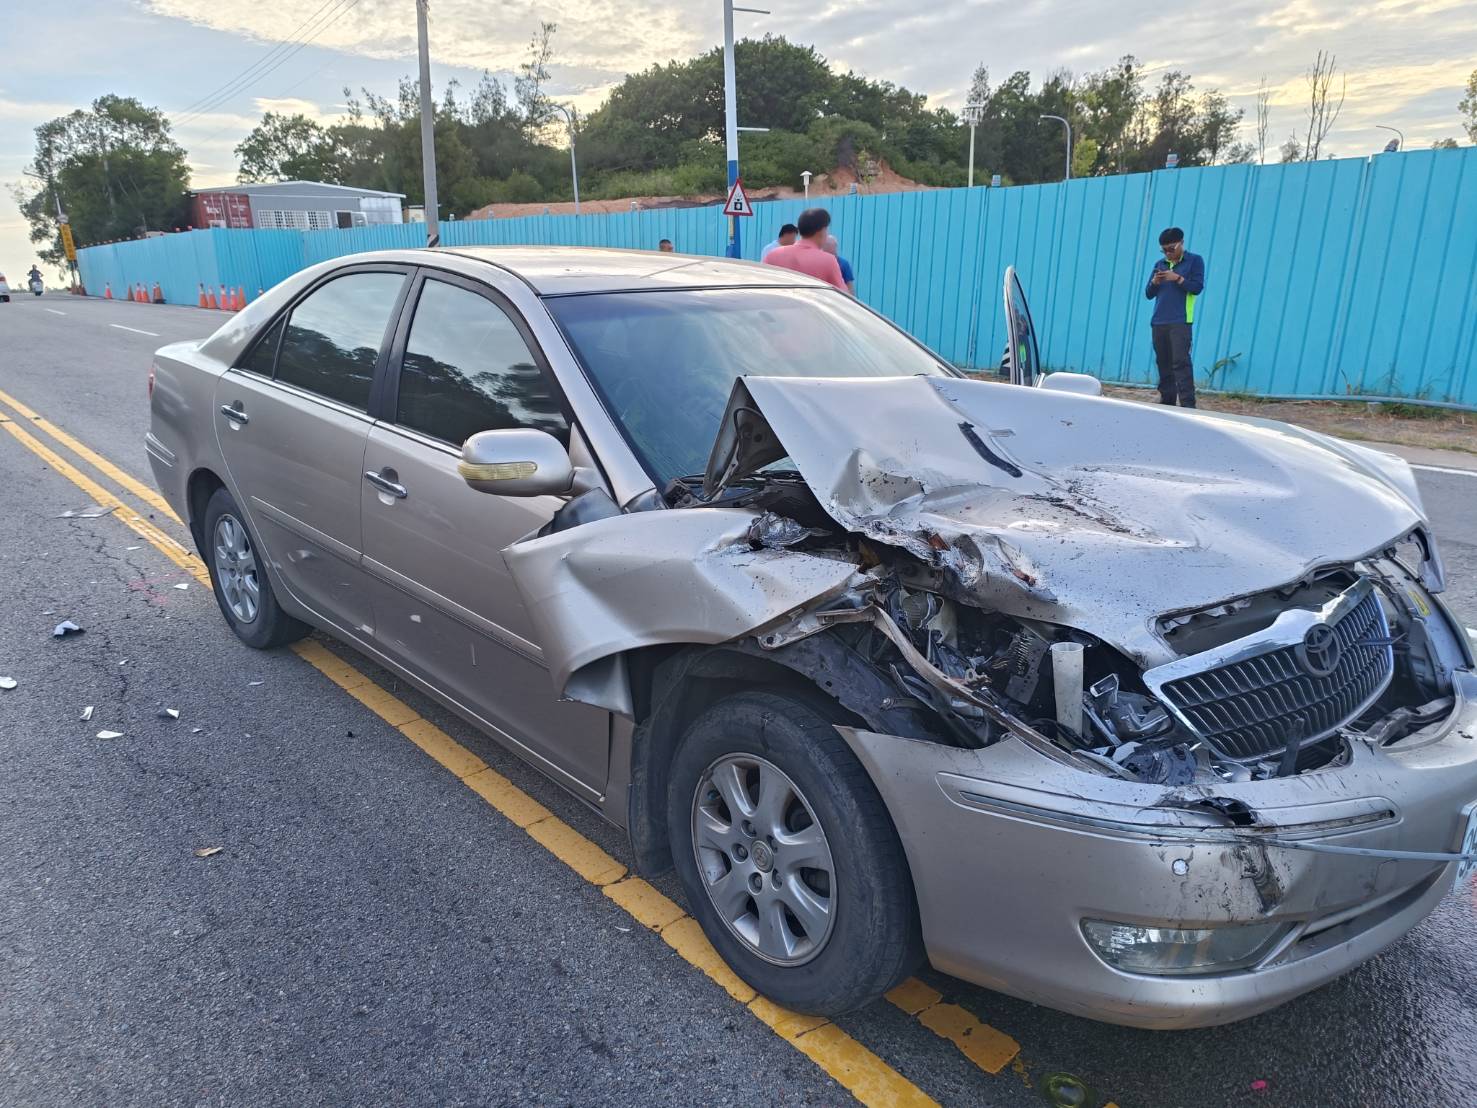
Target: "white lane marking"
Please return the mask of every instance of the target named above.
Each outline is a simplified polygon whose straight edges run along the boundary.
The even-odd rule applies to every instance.
[[[151,332],[114,323],[110,323],[109,326],[119,329],[153,337],[160,337],[158,333]]]
[[[43,309],[53,314],[62,315],[68,314],[63,311],[47,307],[49,308]]]
[[[1477,478],[1477,470],[1411,463],[1411,468],[1424,471]]]

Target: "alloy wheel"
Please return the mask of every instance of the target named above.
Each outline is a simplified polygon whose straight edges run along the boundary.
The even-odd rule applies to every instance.
[[[819,955],[832,931],[836,913],[835,870],[827,838],[808,801],[791,778],[771,762],[753,755],[737,754],[722,757],[708,767],[695,790],[692,808],[692,836],[699,874],[709,899],[728,929],[757,956],[777,965],[799,965]]]
[[[232,613],[239,622],[246,624],[254,622],[260,610],[260,587],[257,564],[249,536],[240,521],[230,514],[224,514],[217,521],[214,531],[214,564],[220,588]]]

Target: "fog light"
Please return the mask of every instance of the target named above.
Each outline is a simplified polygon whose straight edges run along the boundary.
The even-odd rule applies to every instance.
[[[1134,973],[1162,975],[1215,973],[1240,968],[1253,963],[1285,932],[1286,924],[1277,923],[1199,928],[1146,927],[1109,921],[1087,919],[1082,922],[1083,933],[1097,954],[1115,968]]]

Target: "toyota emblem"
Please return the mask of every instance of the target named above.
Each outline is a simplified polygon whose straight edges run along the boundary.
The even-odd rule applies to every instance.
[[[1342,656],[1342,647],[1332,626],[1320,623],[1309,628],[1298,650],[1298,655],[1301,666],[1308,675],[1319,678],[1327,677],[1337,669]]]

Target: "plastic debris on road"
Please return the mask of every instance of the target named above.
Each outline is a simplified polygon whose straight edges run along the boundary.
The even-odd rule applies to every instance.
[[[96,736],[99,739],[113,739],[123,737],[123,733],[109,730],[100,730]]]
[[[219,846],[212,846],[210,847],[204,847],[195,849],[193,853],[198,858],[207,858],[221,852],[224,848]]]
[[[159,718],[178,719],[180,715],[179,710],[174,708],[161,708],[157,714]]]
[[[91,720],[94,712],[94,706],[86,706],[82,711],[79,720],[85,722]]]
[[[66,620],[54,626],[53,637],[58,638],[64,638],[70,635],[84,633],[84,629],[71,620]]]
[[[12,690],[16,688],[19,683],[13,678],[6,676],[0,678],[0,690]]]
[[[172,588],[178,590],[183,591],[189,588],[189,583],[179,583],[172,586]]]
[[[1265,1092],[1269,1087],[1269,1083],[1264,1079],[1257,1079],[1250,1083],[1250,1089],[1255,1092]]]
[[[66,510],[55,518],[97,518],[111,513],[116,510],[117,505],[106,507],[96,504],[90,504],[81,508]]]
[[[259,680],[249,681],[249,686],[261,686],[264,682]]]

